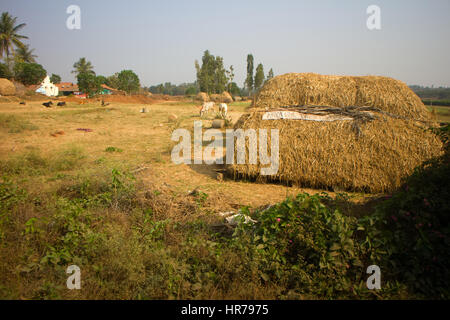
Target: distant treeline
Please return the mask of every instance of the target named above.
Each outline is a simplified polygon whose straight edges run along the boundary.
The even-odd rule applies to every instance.
[[[162,94],[175,96],[178,95],[196,95],[200,90],[198,85],[196,82],[190,83],[184,83],[176,85],[169,82],[165,82],[167,83],[155,85],[148,87],[143,88],[147,90],[153,94]],[[230,88],[230,93],[234,96],[238,95],[242,95],[244,90],[238,87],[236,83],[232,82]]]
[[[423,100],[437,100],[441,101],[444,100],[449,101],[450,99],[450,88],[448,87],[437,87],[439,88],[431,87],[425,87],[414,85],[409,87]],[[433,104],[435,104],[434,101]]]
[[[424,99],[426,100],[422,100],[425,105],[442,106],[450,106],[450,100],[428,100]]]
[[[176,85],[169,82],[167,82],[163,84],[162,83],[157,85],[151,86],[147,88],[143,88],[154,94],[162,94],[175,96],[176,95],[194,95],[198,93],[198,87],[196,83],[183,83],[179,85]]]

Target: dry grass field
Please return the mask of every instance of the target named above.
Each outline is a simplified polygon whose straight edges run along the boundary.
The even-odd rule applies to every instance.
[[[82,105],[69,101],[66,107],[44,108],[41,101],[27,101],[26,106],[15,102],[0,102],[0,193],[2,197],[0,216],[0,298],[8,299],[279,299],[380,297],[364,290],[365,279],[358,279],[358,285],[336,297],[320,279],[310,279],[307,290],[281,276],[277,281],[268,281],[267,275],[258,271],[264,263],[256,263],[252,254],[244,247],[228,244],[231,231],[220,223],[224,220],[218,213],[247,207],[251,209],[274,204],[301,193],[318,194],[325,190],[304,189],[280,184],[265,184],[227,178],[222,181],[217,180],[217,165],[177,165],[171,162],[170,153],[175,143],[170,140],[172,131],[177,128],[193,129],[194,120],[199,120],[199,105],[188,100],[179,101],[157,101],[153,104],[120,103],[112,102],[104,108],[97,101]],[[344,202],[346,212],[355,217],[364,216],[372,206],[370,199],[381,196],[349,193]],[[82,271],[82,290],[67,290],[65,268],[71,264],[79,265]],[[231,103],[229,114],[234,124],[247,109],[249,102]],[[408,296],[403,287],[388,287],[386,298],[394,291],[396,299]],[[214,113],[203,119],[204,129],[211,125]],[[329,199],[342,196],[328,191]],[[178,116],[176,121],[168,121],[170,114]],[[149,113],[139,112],[145,106]]]

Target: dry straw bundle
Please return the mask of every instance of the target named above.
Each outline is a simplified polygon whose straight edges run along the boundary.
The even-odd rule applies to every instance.
[[[301,186],[317,188],[329,188],[362,191],[374,193],[391,191],[400,186],[402,178],[412,173],[413,169],[424,161],[440,154],[442,147],[440,140],[432,133],[425,130],[422,124],[415,121],[399,119],[380,113],[372,112],[366,117],[359,117],[357,112],[353,116],[355,120],[339,120],[326,122],[302,120],[263,120],[264,111],[243,115],[234,128],[251,129],[268,129],[270,142],[270,129],[279,129],[279,169],[275,176],[260,176],[260,164],[252,165],[246,164],[230,165],[228,169],[237,178],[255,178],[259,181],[273,181],[288,182]],[[248,156],[248,141],[246,141],[246,151]]]
[[[388,77],[372,76],[329,76],[310,73],[290,73],[275,77],[268,81],[256,97],[255,106],[262,108],[277,108],[282,106],[299,105],[321,105],[341,107],[350,106],[366,106],[377,107],[384,111],[417,120],[430,120],[430,114],[417,95],[403,82]]]
[[[13,83],[7,79],[1,78],[0,79],[0,95],[8,96],[9,95],[14,95],[16,91],[16,89]]]
[[[357,77],[323,76],[315,74],[291,74],[275,77],[267,82],[257,97],[255,111],[242,117],[235,125],[235,129],[279,129],[279,168],[277,174],[272,176],[262,176],[259,162],[255,165],[247,164],[231,165],[227,168],[235,177],[254,178],[259,181],[281,181],[314,188],[328,188],[363,191],[374,193],[393,191],[401,185],[402,178],[412,173],[415,167],[442,152],[442,142],[426,128],[432,124],[430,114],[419,98],[402,82],[390,78],[380,77]],[[296,119],[281,119],[268,116],[279,111],[297,114]],[[269,109],[269,112],[262,111],[261,108]],[[248,154],[248,141],[246,141],[246,149]]]
[[[203,102],[209,102],[210,100],[210,98],[208,94],[204,92],[199,92],[196,97],[196,100]]]

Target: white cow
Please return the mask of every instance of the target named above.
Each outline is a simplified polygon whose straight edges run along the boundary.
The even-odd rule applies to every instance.
[[[200,111],[200,115],[201,117],[210,110],[214,108],[215,103],[213,102],[204,102]]]
[[[220,103],[219,106],[219,111],[223,117],[226,117],[227,113],[227,104],[225,103]]]

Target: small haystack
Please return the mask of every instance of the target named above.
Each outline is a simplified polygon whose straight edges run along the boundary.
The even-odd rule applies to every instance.
[[[227,103],[231,103],[233,102],[233,98],[232,97],[228,92],[224,91],[222,94],[222,100],[221,102]]]
[[[9,80],[4,78],[0,78],[0,95],[5,96],[10,96],[15,94],[16,92],[16,90],[14,84]]]
[[[198,101],[205,102],[209,102],[210,100],[210,98],[208,94],[204,92],[199,92],[196,97],[197,102]]]
[[[235,129],[268,129],[268,140],[270,140],[270,129],[279,129],[279,168],[277,174],[272,176],[262,176],[258,155],[258,164],[248,164],[248,142],[246,140],[247,164],[235,164],[227,167],[234,177],[255,178],[259,181],[281,181],[312,188],[334,188],[363,191],[375,193],[392,191],[401,185],[402,178],[412,173],[413,169],[425,161],[441,153],[442,143],[435,135],[426,129],[423,122],[409,120],[373,107],[351,107],[343,109],[335,107],[313,106],[308,107],[299,106],[295,107],[273,109],[268,112],[258,111],[243,115],[235,125]],[[267,148],[270,154],[270,141]]]
[[[430,114],[418,96],[403,82],[391,78],[378,76],[329,76],[310,73],[291,73],[275,77],[267,82],[256,97],[255,106],[263,109],[267,108],[271,109],[284,106],[299,105],[320,105],[340,107],[355,106],[366,106],[375,107],[390,113],[418,120],[430,120]]]

